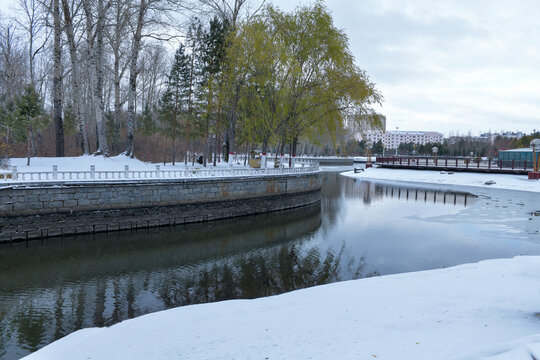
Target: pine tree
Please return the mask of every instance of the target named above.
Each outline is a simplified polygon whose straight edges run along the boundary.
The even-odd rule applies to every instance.
[[[223,77],[221,76],[226,54],[227,35],[230,29],[228,22],[221,21],[216,17],[209,23],[209,29],[202,34],[201,49],[201,59],[200,90],[199,97],[205,108],[202,117],[203,125],[206,138],[205,153],[204,157],[205,163],[210,152],[210,132],[215,133],[215,142],[219,143],[220,122],[220,118],[221,113],[219,104],[220,88],[222,87]],[[214,155],[214,166],[216,157]]]
[[[164,135],[172,139],[172,163],[175,164],[176,156],[176,149],[175,145],[179,130],[182,126],[182,118],[187,119],[190,73],[190,60],[185,51],[185,47],[181,44],[175,54],[174,61],[168,79],[166,89],[161,99],[161,123],[166,126],[162,130]],[[187,121],[185,121],[185,132],[187,135]]]
[[[30,166],[31,148],[31,134],[33,130],[45,127],[47,124],[47,118],[41,116],[43,112],[42,103],[40,98],[33,86],[29,85],[24,90],[23,94],[18,97],[16,101],[17,111],[17,127],[21,128],[26,128],[27,156],[27,165]]]
[[[147,138],[153,135],[157,132],[157,129],[153,114],[149,107],[148,103],[147,103],[141,117],[139,126],[138,127],[138,131],[144,138],[144,142],[145,156],[144,160],[147,161],[147,157],[146,144]]]
[[[195,17],[188,31],[187,38],[187,43],[190,52],[189,59],[189,77],[187,97],[186,131],[185,133],[186,145],[186,157],[185,161],[187,165],[187,154],[190,150],[190,144],[192,136],[198,137],[201,132],[200,128],[201,124],[200,118],[196,110],[197,104],[196,105],[197,84],[199,83],[200,71],[200,66],[202,50],[202,39],[203,33],[202,26],[199,20]],[[192,162],[194,163],[196,157],[192,156]]]

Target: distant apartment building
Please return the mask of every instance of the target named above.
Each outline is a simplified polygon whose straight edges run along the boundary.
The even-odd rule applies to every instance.
[[[424,145],[428,143],[442,143],[444,137],[442,133],[429,131],[399,131],[388,131],[384,132],[376,131],[372,131],[365,133],[362,137],[363,139],[368,140],[374,143],[381,140],[386,149],[397,149],[401,143],[412,143],[420,145]]]

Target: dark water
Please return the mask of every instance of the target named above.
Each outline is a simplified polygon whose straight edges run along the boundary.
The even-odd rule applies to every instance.
[[[17,359],[80,328],[111,325],[125,319],[176,306],[229,299],[260,297],[324,283],[363,277],[444,267],[491,258],[508,257],[523,254],[540,254],[540,195],[531,193],[476,189],[475,196],[464,192],[451,192],[433,188],[414,188],[357,181],[329,172],[324,174],[322,204],[270,214],[186,226],[53,239],[0,246],[0,359]]]

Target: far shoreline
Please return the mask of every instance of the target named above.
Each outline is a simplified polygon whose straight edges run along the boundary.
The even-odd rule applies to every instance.
[[[402,184],[417,187],[442,189],[455,190],[465,190],[469,192],[474,193],[480,189],[484,189],[506,191],[514,191],[525,192],[533,194],[540,194],[540,181],[529,180],[524,177],[523,180],[532,184],[537,184],[536,188],[514,188],[499,184],[498,186],[479,184],[466,184],[430,181],[419,179],[418,180],[410,179],[402,180],[394,178],[369,176],[368,174],[374,170],[379,171],[381,170],[391,172],[407,172],[413,174],[428,174],[433,175],[435,174],[448,176],[449,174],[442,174],[438,171],[432,170],[420,170],[386,169],[371,168],[363,172],[355,174],[353,170],[351,171],[340,172],[340,175],[353,179],[371,181],[386,184]],[[517,177],[521,175],[499,174],[471,174],[475,177],[484,177],[486,181],[490,180],[494,180],[497,184],[497,178],[505,177],[507,179],[510,177]],[[469,173],[454,173],[449,176],[455,176],[461,174],[469,175]]]

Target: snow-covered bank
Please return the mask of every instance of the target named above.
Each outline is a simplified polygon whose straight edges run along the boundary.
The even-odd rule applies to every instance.
[[[252,300],[239,300],[182,307],[151,314],[123,322],[108,328],[85,329],[74,333],[25,358],[31,360],[42,359],[130,359],[431,359],[523,359],[540,358],[540,256],[485,261],[444,269],[401,274],[343,282],[296,291],[282,295]]]
[[[88,170],[91,166],[95,166],[98,171],[122,171],[126,165],[133,170],[154,170],[157,164],[164,170],[192,169],[203,168],[203,165],[190,162],[186,165],[180,160],[173,165],[169,162],[165,164],[163,162],[157,163],[144,162],[136,158],[132,158],[122,155],[110,157],[87,155],[73,157],[35,157],[31,158],[30,166],[27,166],[27,158],[13,158],[9,159],[9,168],[16,166],[18,171],[50,171],[54,165],[58,166],[58,171],[77,171]],[[232,166],[235,168],[244,168],[244,161],[243,157],[238,157]],[[216,163],[216,168],[230,168],[229,164],[223,161]],[[274,157],[269,157],[266,164],[270,167],[274,167]],[[301,158],[297,158],[297,166],[300,166],[305,160]],[[288,167],[288,158],[285,162],[285,167]],[[213,164],[208,164],[209,168],[213,167]]]
[[[413,183],[420,183],[442,185],[493,188],[501,189],[540,192],[540,181],[534,180],[528,180],[526,175],[492,174],[457,172],[450,174],[445,172],[422,170],[388,169],[386,168],[370,168],[357,174],[350,170],[341,174],[353,178],[394,182]],[[491,185],[485,185],[489,181],[496,181]]]
[[[96,170],[103,171],[122,171],[126,165],[133,170],[154,170],[156,165],[160,165],[163,170],[185,168],[184,161],[177,161],[174,166],[170,163],[151,163],[142,161],[136,158],[132,158],[122,155],[110,157],[87,155],[82,156],[57,158],[59,157],[39,157],[31,158],[30,166],[27,166],[27,158],[12,158],[9,162],[9,166],[16,166],[19,171],[51,171],[53,165],[57,165],[59,171],[77,171],[88,170],[92,165],[96,167]],[[221,162],[216,165],[222,168],[227,168],[229,164]],[[202,165],[195,163],[194,168],[202,167]],[[191,161],[187,167],[192,168]],[[241,166],[235,164],[236,167]]]
[[[165,164],[149,163],[120,155],[115,157],[91,156],[56,158],[34,158],[30,165],[26,166],[26,159],[18,158],[10,159],[11,165],[7,170],[0,170],[0,180],[7,183],[34,182],[41,183],[51,181],[75,181],[96,182],[113,180],[138,181],[161,179],[199,178],[231,177],[238,176],[258,176],[281,175],[319,171],[318,162],[306,160],[296,160],[294,166],[290,167],[287,161],[283,160],[283,166],[274,166],[274,160],[268,160],[266,168],[253,168],[244,164],[243,160],[237,158],[232,165],[221,161],[214,167],[212,163],[207,165],[178,162],[174,165],[170,163]]]

